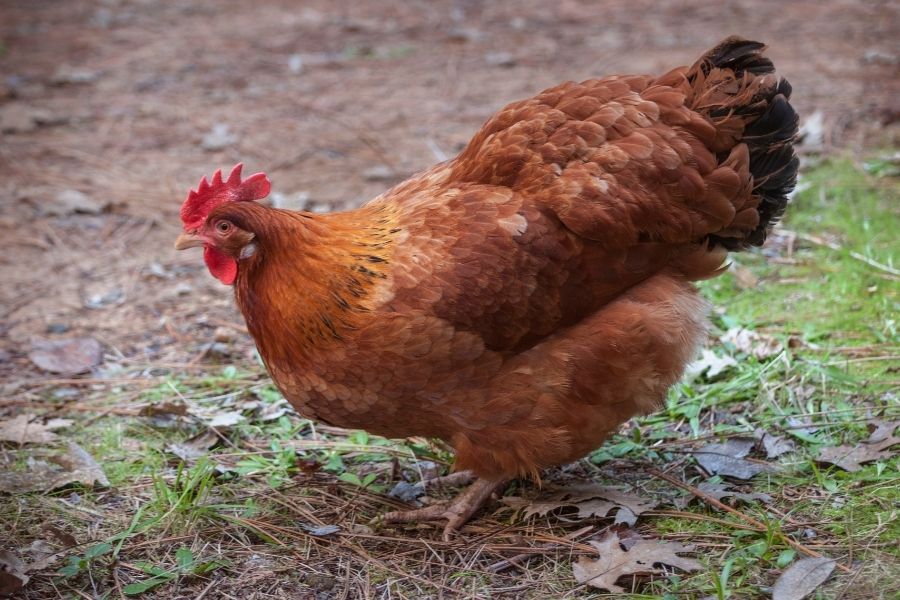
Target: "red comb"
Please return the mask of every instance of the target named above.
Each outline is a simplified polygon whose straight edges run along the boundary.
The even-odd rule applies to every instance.
[[[265,173],[257,173],[241,181],[242,162],[233,167],[228,179],[223,181],[221,170],[216,170],[210,183],[204,176],[201,180],[196,191],[190,191],[181,208],[180,214],[186,231],[197,229],[206,219],[210,212],[218,206],[227,202],[238,201],[251,201],[265,198],[270,192],[271,184]]]

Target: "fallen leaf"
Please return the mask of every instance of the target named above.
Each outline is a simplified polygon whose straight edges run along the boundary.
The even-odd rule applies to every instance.
[[[43,492],[59,488],[74,483],[80,483],[87,486],[99,486],[106,487],[110,485],[101,467],[86,451],[76,444],[70,442],[67,454],[53,457],[56,466],[43,461],[29,461],[28,469],[24,471],[10,471],[0,472],[0,492],[12,493]]]
[[[588,541],[597,551],[600,557],[595,560],[582,556],[573,566],[573,573],[577,582],[614,593],[625,593],[625,589],[615,584],[621,576],[641,574],[645,575],[666,573],[664,569],[654,566],[660,564],[678,568],[687,571],[695,571],[703,566],[694,559],[678,556],[679,553],[691,551],[691,548],[676,542],[661,542],[657,540],[639,539],[627,551],[623,549],[622,542],[617,531],[612,531],[599,541]]]
[[[25,133],[35,130],[41,124],[52,120],[50,113],[44,110],[39,109],[23,102],[13,102],[0,106],[0,132],[5,133]]]
[[[729,270],[734,276],[737,284],[740,289],[750,289],[754,288],[758,285],[759,279],[749,268],[733,263],[729,269]]]
[[[689,377],[695,377],[704,373],[704,371],[707,378],[713,378],[728,369],[739,364],[731,357],[726,355],[721,357],[715,354],[712,350],[704,348],[701,352],[701,357],[689,364],[686,368],[685,374]]]
[[[65,551],[57,552],[55,547],[43,540],[34,540],[29,546],[20,549],[20,552],[27,553],[32,559],[25,568],[25,572],[44,571],[64,556]]]
[[[40,527],[44,533],[49,534],[58,540],[64,547],[69,548],[73,547],[77,545],[77,541],[75,537],[52,524],[53,523],[45,523]]]
[[[610,511],[615,511],[615,523],[635,524],[639,515],[660,504],[656,499],[643,497],[614,488],[595,484],[581,484],[559,489],[542,501],[532,502],[526,499],[511,497],[502,499],[504,503],[517,509],[524,508],[526,518],[536,515],[545,516],[552,511],[567,507],[577,508],[577,518],[581,519],[594,516],[603,518],[609,516]]]
[[[241,413],[236,411],[231,412],[225,412],[214,415],[207,423],[210,428],[224,428],[233,426],[247,419]]]
[[[68,470],[59,476],[55,483],[54,488],[76,482],[91,487],[109,487],[110,484],[102,468],[90,454],[77,444],[70,442],[68,445],[69,453],[55,457],[51,460]]]
[[[325,525],[317,526],[309,524],[301,524],[301,527],[313,536],[320,537],[330,535],[336,533],[341,530],[341,527],[334,525]]]
[[[832,464],[850,472],[856,472],[862,468],[862,464],[879,460],[886,460],[895,454],[888,448],[900,444],[900,437],[892,436],[875,443],[862,442],[856,445],[843,445],[835,447],[824,447],[820,449],[816,461]]]
[[[180,443],[173,443],[166,446],[165,450],[187,462],[192,462],[206,455],[210,449],[214,447],[219,441],[219,437],[211,430],[207,430]]]
[[[766,504],[772,503],[773,498],[767,494],[759,492],[748,492],[750,493],[741,492],[730,489],[728,485],[724,483],[719,483],[703,482],[698,487],[698,489],[720,501],[724,498],[730,497],[747,503],[758,500]]]
[[[794,441],[782,436],[777,436],[759,428],[755,430],[754,435],[761,444],[766,453],[767,458],[772,459],[782,455],[796,450],[796,445]]]
[[[797,134],[797,138],[804,153],[817,153],[822,151],[824,147],[825,137],[825,122],[824,113],[817,109],[804,120]]]
[[[416,503],[418,498],[426,493],[424,487],[421,483],[412,484],[405,481],[398,481],[388,493],[389,497],[395,498],[410,504]]]
[[[755,445],[755,441],[751,439],[731,438],[722,443],[715,443],[706,445],[696,450],[692,454],[699,464],[709,473],[715,475],[721,475],[745,480],[749,479],[762,472],[774,470],[772,465],[745,460],[744,458]]]
[[[188,406],[181,401],[171,402],[166,401],[157,403],[150,404],[142,408],[139,412],[139,416],[186,416],[188,413]]]
[[[95,196],[91,196],[75,189],[63,189],[44,192],[39,199],[35,198],[32,202],[42,216],[68,216],[74,214],[101,214],[112,207],[112,201]]]
[[[37,340],[32,343],[32,348],[28,355],[29,359],[37,366],[45,371],[68,375],[75,375],[87,372],[100,363],[103,355],[103,347],[95,338],[84,337],[65,340]]]
[[[58,437],[52,430],[68,427],[73,421],[66,419],[52,419],[42,423],[32,414],[21,414],[10,420],[0,422],[0,441],[14,442],[19,444],[32,443],[44,444],[55,441]]]
[[[5,550],[0,550],[0,596],[11,596],[22,589],[29,580],[29,577],[25,574],[26,568],[24,563],[21,558],[9,551]]]
[[[779,577],[772,589],[772,600],[800,600],[810,594],[819,586],[827,580],[836,565],[834,560],[824,557],[812,557],[802,559],[794,564]]]
[[[783,346],[778,340],[771,336],[759,333],[745,328],[736,327],[728,330],[720,339],[724,343],[733,345],[737,350],[761,360],[771,357],[779,353],[783,350]]]
[[[892,421],[886,422],[879,419],[872,419],[867,423],[874,428],[866,442],[871,444],[881,442],[893,436],[894,431],[900,426],[900,421]]]

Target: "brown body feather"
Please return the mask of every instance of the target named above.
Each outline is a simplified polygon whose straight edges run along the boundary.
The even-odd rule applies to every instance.
[[[719,274],[726,250],[760,243],[783,208],[797,168],[790,144],[797,120],[788,103],[789,87],[775,77],[758,44],[730,38],[691,66],[658,77],[628,76],[562,84],[531,99],[509,105],[488,122],[458,157],[404,182],[358,210],[324,215],[279,211],[248,202],[226,204],[213,211],[255,234],[255,252],[240,261],[236,284],[237,300],[273,379],[301,414],[337,425],[395,437],[419,435],[444,438],[457,449],[457,466],[491,478],[524,475],[583,456],[628,417],[657,408],[704,336],[706,309],[691,281]]]

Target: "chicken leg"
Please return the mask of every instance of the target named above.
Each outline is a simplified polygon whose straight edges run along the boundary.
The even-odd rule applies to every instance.
[[[450,501],[437,503],[423,508],[403,511],[393,511],[383,515],[381,520],[385,523],[409,523],[423,521],[436,521],[445,519],[447,523],[443,532],[443,541],[449,541],[451,533],[459,529],[482,507],[492,494],[505,486],[506,480],[491,480],[478,478],[471,485]]]

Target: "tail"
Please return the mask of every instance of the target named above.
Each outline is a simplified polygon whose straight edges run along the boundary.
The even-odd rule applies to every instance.
[[[762,245],[769,231],[782,215],[787,205],[787,196],[794,189],[799,163],[793,145],[798,129],[798,116],[789,102],[791,87],[788,82],[775,76],[773,62],[763,55],[764,44],[730,36],[699,59],[686,73],[691,92],[690,104],[692,109],[708,117],[716,127],[716,137],[711,146],[718,154],[718,163],[734,160],[735,153],[744,154],[739,145],[745,145],[749,156],[749,171],[752,178],[752,195],[758,220],[755,224],[745,220],[709,237],[711,243],[733,250]]]

